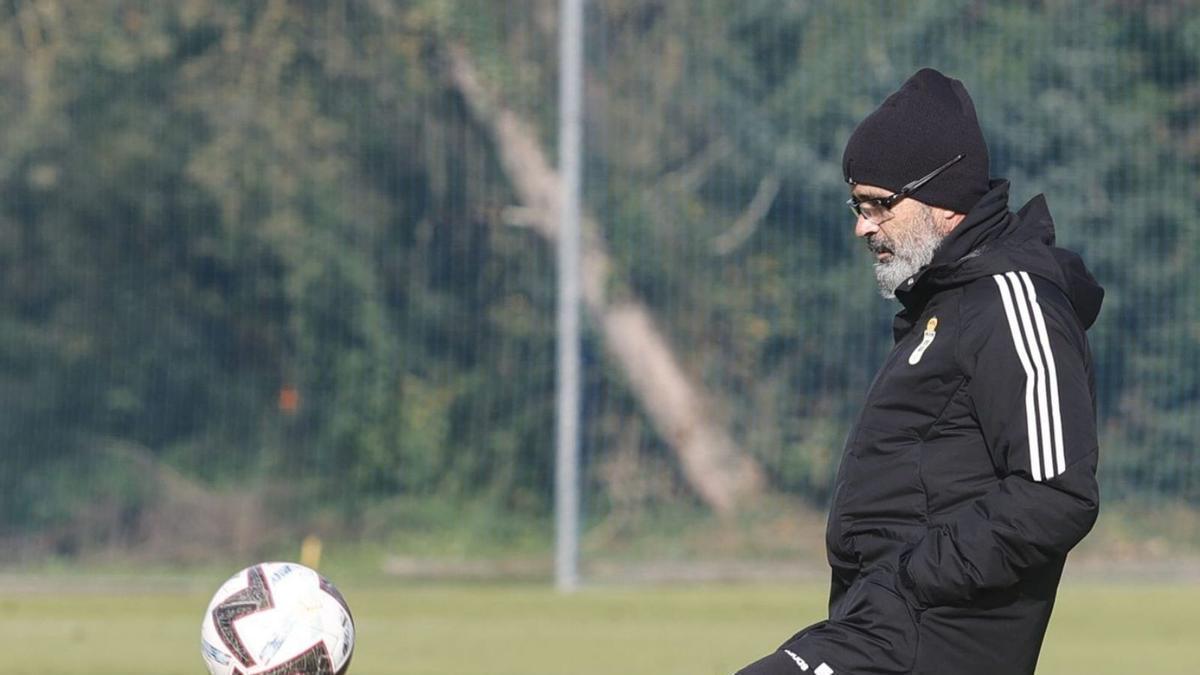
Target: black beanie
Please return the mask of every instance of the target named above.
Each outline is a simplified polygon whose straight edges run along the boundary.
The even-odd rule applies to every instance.
[[[933,171],[961,153],[964,157],[914,192],[913,198],[930,205],[967,213],[989,189],[989,154],[971,98],[962,83],[927,67],[913,75],[876,110],[860,123],[849,139],[843,155],[843,172],[847,183],[872,185],[895,191]]]

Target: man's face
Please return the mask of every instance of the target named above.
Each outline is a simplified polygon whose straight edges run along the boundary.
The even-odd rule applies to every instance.
[[[861,216],[856,220],[855,235],[864,239],[875,258],[875,274],[881,295],[885,298],[894,298],[896,288],[922,268],[930,263],[937,248],[947,232],[939,228],[933,209],[909,197],[896,203],[891,208],[893,218],[877,224]],[[857,200],[889,196],[893,191],[869,185],[855,185],[850,194]]]

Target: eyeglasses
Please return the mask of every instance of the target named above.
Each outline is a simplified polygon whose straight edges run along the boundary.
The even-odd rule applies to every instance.
[[[906,184],[899,191],[888,196],[858,200],[852,197],[845,202],[856,216],[865,218],[874,224],[879,225],[891,219],[894,215],[890,210],[893,205],[911,194],[964,157],[964,154],[960,154],[923,177]]]

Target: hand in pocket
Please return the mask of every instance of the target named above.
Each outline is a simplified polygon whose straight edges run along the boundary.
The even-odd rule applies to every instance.
[[[915,661],[918,641],[918,634],[915,612],[894,588],[895,577],[888,569],[880,569],[860,578],[843,597],[829,623],[844,630],[847,647],[865,662],[873,664],[866,672],[879,673],[909,673]]]

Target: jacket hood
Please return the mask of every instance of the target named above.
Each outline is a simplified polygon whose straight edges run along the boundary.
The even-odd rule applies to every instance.
[[[1085,329],[1090,328],[1099,314],[1104,292],[1079,255],[1055,245],[1055,227],[1044,195],[1036,195],[1015,214],[1008,209],[1009,185],[1008,180],[993,180],[989,189],[962,221],[943,241],[930,264],[895,291],[905,308],[904,314],[918,313],[930,297],[940,290],[963,285],[985,276],[1017,270],[1021,270],[1043,277],[1061,288],[1070,300],[1077,316]]]

